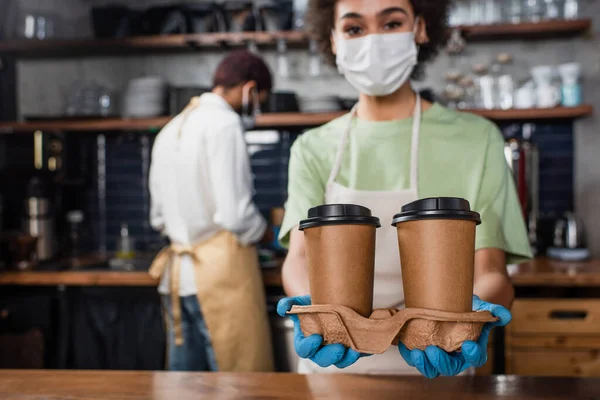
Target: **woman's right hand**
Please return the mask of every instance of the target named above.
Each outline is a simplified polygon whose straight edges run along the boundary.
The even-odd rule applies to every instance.
[[[311,296],[302,296],[300,297],[286,298],[279,301],[277,311],[280,316],[291,318],[294,323],[294,343],[295,349],[299,357],[309,359],[321,367],[325,368],[333,365],[341,369],[346,368],[354,364],[363,355],[355,351],[340,344],[323,345],[323,337],[315,334],[305,338],[300,327],[300,322],[297,315],[288,315],[287,313],[294,306],[311,306]]]

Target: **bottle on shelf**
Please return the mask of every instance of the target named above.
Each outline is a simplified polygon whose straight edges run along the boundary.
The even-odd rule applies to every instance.
[[[580,9],[579,8],[579,0],[565,0],[564,9],[564,19],[569,20],[574,20],[579,18]]]

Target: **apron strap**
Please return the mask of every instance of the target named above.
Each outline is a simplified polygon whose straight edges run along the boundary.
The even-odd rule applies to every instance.
[[[411,143],[410,181],[410,189],[418,190],[418,182],[419,142],[420,132],[422,113],[421,98],[419,93],[416,93],[416,102],[413,117],[413,121]],[[346,145],[347,145],[351,128],[357,113],[358,106],[358,102],[351,110],[348,124],[342,135],[337,151],[335,159],[327,184],[328,186],[334,183],[340,171]]]
[[[164,249],[159,253],[152,263],[149,273],[154,279],[160,279],[165,272],[170,261],[172,260],[170,275],[171,307],[173,318],[173,326],[175,337],[175,344],[180,347],[184,342],[181,324],[181,306],[179,293],[180,281],[180,273],[181,257],[184,255],[190,255],[195,266],[200,265],[200,261],[193,247],[189,246],[184,246],[176,244],[172,244],[171,246]]]
[[[357,103],[351,110],[348,124],[342,135],[337,151],[336,156],[327,184],[328,186],[334,183],[339,173],[341,166],[343,158],[345,148],[347,144],[349,138],[349,134],[357,112],[359,103]]]
[[[416,101],[415,110],[413,116],[413,122],[411,144],[411,151],[410,174],[410,189],[414,190],[418,190],[418,176],[419,154],[419,148],[420,132],[422,113],[421,98],[418,92],[416,95]]]
[[[153,262],[149,271],[150,275],[156,279],[160,279],[165,272],[171,261],[170,278],[170,286],[171,306],[173,318],[173,328],[175,336],[175,344],[180,347],[184,342],[181,324],[181,302],[179,294],[180,282],[181,259],[183,255],[189,255],[192,259],[196,271],[201,262],[195,251],[196,246],[185,246],[177,244],[172,244],[171,246],[164,249],[159,253]],[[200,97],[193,97],[182,112],[182,120],[177,129],[177,141],[181,138],[183,128],[191,112],[200,105]]]
[[[199,106],[200,99],[201,98],[197,96],[192,98],[188,104],[184,109],[182,112],[183,115],[182,120],[178,128],[177,137],[179,140],[181,137],[182,131],[185,124],[191,112],[192,111]]]

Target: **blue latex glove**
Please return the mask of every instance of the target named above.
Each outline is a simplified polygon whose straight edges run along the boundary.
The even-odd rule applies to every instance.
[[[499,318],[499,321],[492,323],[486,323],[477,342],[469,341],[465,341],[462,345],[461,352],[448,353],[435,346],[430,346],[424,351],[417,349],[411,351],[402,343],[399,344],[399,350],[402,356],[409,365],[416,368],[421,374],[430,379],[435,378],[440,375],[445,376],[454,376],[464,371],[470,367],[480,368],[487,362],[487,350],[488,340],[490,332],[494,326],[505,326],[511,321],[512,317],[510,311],[501,306],[482,301],[479,297],[473,295],[473,311],[490,311],[494,316]]]
[[[319,335],[304,336],[300,328],[300,323],[297,315],[291,315],[285,314],[294,306],[311,306],[311,296],[304,296],[302,297],[286,298],[279,301],[277,308],[278,314],[283,317],[290,317],[294,323],[294,343],[295,349],[299,357],[309,359],[321,367],[328,367],[334,365],[341,369],[349,367],[357,361],[362,355],[354,350],[347,348],[341,344],[334,344],[323,346],[323,337]]]

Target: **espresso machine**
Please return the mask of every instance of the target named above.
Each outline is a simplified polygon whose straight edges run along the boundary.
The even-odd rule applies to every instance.
[[[55,227],[55,217],[51,199],[50,192],[40,177],[32,177],[28,185],[26,198],[24,202],[24,215],[22,221],[22,231],[27,234],[37,239],[35,250],[35,262],[43,262],[51,260],[57,255],[57,243]]]

